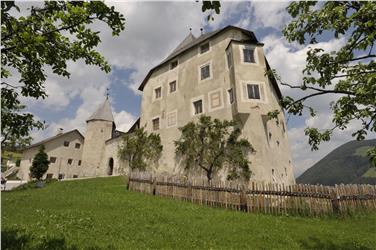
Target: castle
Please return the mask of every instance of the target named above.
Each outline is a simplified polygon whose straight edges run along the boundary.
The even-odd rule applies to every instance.
[[[216,118],[230,120],[237,120],[241,126],[242,136],[250,141],[257,153],[249,155],[253,180],[265,182],[273,182],[291,184],[295,183],[293,172],[284,114],[280,113],[277,120],[268,120],[267,112],[282,108],[279,103],[282,96],[275,79],[264,74],[270,68],[263,52],[263,44],[258,41],[253,32],[229,25],[222,29],[204,34],[197,38],[191,32],[166,59],[149,71],[139,88],[143,93],[139,119],[129,132],[136,127],[145,127],[146,131],[160,134],[163,147],[162,157],[154,171],[161,173],[182,173],[183,169],[176,159],[174,141],[180,137],[179,128],[203,114]],[[37,151],[37,145],[47,143],[46,150],[50,157],[48,142],[59,145],[51,146],[56,151],[55,162],[50,165],[51,170],[48,177],[64,174],[68,178],[87,176],[102,176],[116,174],[122,169],[126,169],[126,163],[119,161],[116,151],[121,140],[121,132],[116,130],[109,103],[107,99],[102,106],[87,120],[87,127],[85,138],[76,130],[50,138],[27,149],[21,162],[21,168],[30,167],[32,157]],[[51,167],[54,163],[57,167]]]

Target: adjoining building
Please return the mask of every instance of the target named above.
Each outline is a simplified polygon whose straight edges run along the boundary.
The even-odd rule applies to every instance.
[[[106,176],[117,175],[126,168],[125,163],[120,161],[117,156],[117,148],[123,133],[117,130],[114,121],[108,97],[103,104],[88,118],[85,137],[78,130],[74,130],[64,133],[61,131],[56,135],[26,148],[23,152],[18,177],[24,180],[31,180],[29,168],[32,164],[32,160],[38,152],[41,145],[45,145],[45,152],[48,154],[50,162],[49,168],[44,177],[45,178],[56,178],[60,179],[99,176]]]
[[[256,38],[253,32],[232,26],[228,27],[196,37],[190,33],[165,60],[149,71],[139,88],[143,93],[139,120],[132,128],[143,126],[149,132],[160,134],[163,150],[158,166],[152,170],[158,173],[183,174],[183,168],[175,155],[174,141],[180,137],[179,128],[203,114],[215,118],[238,121],[242,132],[242,137],[248,139],[257,152],[250,155],[252,180],[263,182],[273,182],[289,184],[295,183],[292,167],[292,159],[287,134],[284,114],[280,113],[277,120],[268,120],[267,112],[282,108],[279,103],[282,96],[275,79],[264,75],[270,68],[264,55],[263,46]],[[47,155],[57,158],[51,166],[46,176],[56,178],[62,175],[67,178],[90,176],[103,176],[117,174],[121,171],[127,171],[127,164],[120,161],[117,156],[118,146],[121,142],[121,134],[116,128],[109,103],[107,99],[87,121],[87,127],[85,138],[76,130],[53,137],[32,146],[25,150],[21,164],[21,175],[24,179],[28,178],[28,168],[41,143],[45,144]],[[75,147],[80,144],[80,148]]]

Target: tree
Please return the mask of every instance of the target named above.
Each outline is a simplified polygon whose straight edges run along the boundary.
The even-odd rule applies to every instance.
[[[33,160],[32,165],[30,168],[30,172],[32,177],[37,179],[38,181],[41,179],[48,169],[49,165],[48,155],[44,152],[45,148],[43,145],[39,148],[39,151],[35,156]]]
[[[195,170],[200,169],[205,172],[208,181],[211,181],[216,174],[226,166],[228,170],[228,179],[236,179],[243,176],[247,181],[251,175],[249,167],[249,162],[247,159],[246,154],[250,152],[255,152],[250,143],[245,139],[239,139],[240,133],[240,129],[236,127],[236,122],[216,119],[212,120],[210,116],[200,116],[198,123],[190,122],[183,127],[179,128],[181,132],[181,136],[179,140],[175,141],[176,150],[176,154],[181,158],[184,163],[186,170]]]
[[[115,37],[124,29],[124,17],[112,7],[107,6],[104,2],[98,1],[85,2],[81,1],[68,2],[64,1],[44,1],[41,7],[31,7],[29,16],[15,17],[12,13],[21,9],[12,1],[1,1],[1,64],[2,68],[1,75],[2,80],[1,85],[2,89],[1,93],[2,147],[8,139],[18,140],[29,136],[30,130],[34,128],[39,129],[43,128],[43,123],[35,120],[33,115],[24,111],[25,107],[21,102],[20,96],[35,98],[46,98],[44,83],[46,79],[45,67],[51,68],[53,73],[66,77],[71,76],[67,69],[67,60],[76,61],[82,59],[86,64],[95,65],[107,73],[112,69],[101,54],[94,49],[101,42],[99,32],[91,29],[89,25],[97,21],[101,21],[107,24]],[[7,82],[12,73],[19,78],[18,82]]]
[[[143,171],[146,170],[149,164],[156,161],[160,158],[163,147],[161,144],[160,135],[152,133],[148,135],[144,128],[140,128],[131,133],[125,134],[121,145],[119,145],[118,151],[118,155],[120,159],[128,162],[131,170],[139,170]]]
[[[290,114],[301,115],[305,109],[309,111],[310,116],[315,116],[316,112],[313,107],[307,106],[306,101],[316,97],[325,95],[332,96],[338,96],[338,99],[330,104],[333,115],[333,128],[321,130],[317,128],[307,127],[304,132],[309,138],[309,143],[313,150],[317,150],[319,144],[323,141],[329,141],[334,129],[345,130],[351,121],[357,120],[361,121],[361,128],[352,135],[358,140],[364,140],[368,132],[376,132],[376,64],[375,60],[376,55],[374,47],[376,35],[376,3],[371,1],[357,2],[302,2],[292,2],[287,9],[293,20],[284,28],[283,33],[289,42],[297,42],[301,44],[316,44],[324,33],[326,37],[332,35],[336,38],[341,38],[345,40],[345,44],[337,51],[326,51],[322,48],[312,47],[307,51],[307,63],[303,72],[303,78],[301,84],[294,84],[283,82],[273,69],[267,74],[274,74],[280,84],[296,89],[301,90],[302,96],[295,99],[289,96],[283,97],[282,105]],[[376,146],[368,152],[372,162],[376,166]],[[268,114],[272,117],[276,117],[280,111],[275,111]]]

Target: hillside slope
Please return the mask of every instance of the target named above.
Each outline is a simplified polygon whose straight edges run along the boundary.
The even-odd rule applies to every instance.
[[[371,140],[357,141],[351,141],[342,145],[331,152],[297,178],[297,183],[331,185],[343,183],[347,184],[350,183],[361,183],[376,184],[376,169],[371,167],[369,160],[367,157],[366,152],[369,148],[376,145],[376,139]]]
[[[120,177],[110,177],[82,180],[52,182],[43,188],[7,192],[1,193],[1,250],[35,249],[60,249],[64,250],[85,249],[99,250],[112,249],[277,249],[375,249],[376,239],[371,232],[376,232],[376,212],[347,218],[327,217],[317,218],[290,216],[277,216],[237,212],[224,209],[216,209],[186,202],[129,191],[125,189],[125,184]]]

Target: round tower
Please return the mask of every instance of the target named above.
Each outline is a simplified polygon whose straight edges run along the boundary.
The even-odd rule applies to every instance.
[[[109,101],[107,97],[104,103],[91,115],[87,121],[87,125],[86,129],[85,140],[83,148],[82,158],[83,176],[98,176],[105,175],[105,166],[100,166],[101,163],[104,156],[105,148],[105,142],[112,138],[113,133],[115,130],[115,125],[111,108]]]

